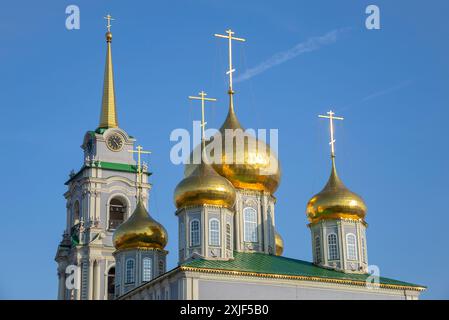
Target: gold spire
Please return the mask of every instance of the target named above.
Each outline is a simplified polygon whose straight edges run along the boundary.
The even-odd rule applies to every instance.
[[[330,116],[319,115],[320,118],[327,118],[330,122],[330,133],[331,139],[330,143],[331,147],[331,160],[332,164],[331,173],[328,181],[323,190],[311,198],[308,203],[306,212],[308,219],[312,224],[324,219],[341,219],[364,220],[366,214],[367,208],[362,198],[358,195],[347,188],[340,179],[337,173],[335,161],[335,145],[333,119],[342,120],[344,119],[341,117],[334,117],[334,112],[330,111],[326,113]]]
[[[102,103],[99,128],[113,128],[118,127],[118,123],[117,119],[116,110],[115,94],[114,85],[113,70],[111,48],[112,34],[110,30],[112,17],[108,14],[105,18],[107,21],[107,31],[106,35],[107,49],[105,69],[104,76],[104,82]]]

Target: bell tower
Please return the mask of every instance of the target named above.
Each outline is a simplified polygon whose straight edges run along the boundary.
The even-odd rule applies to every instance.
[[[68,189],[64,195],[66,202],[66,223],[62,240],[58,246],[55,259],[58,265],[58,299],[67,300],[102,300],[114,298],[115,282],[115,261],[113,255],[115,249],[112,242],[112,234],[122,223],[128,219],[136,207],[137,166],[132,153],[136,140],[118,125],[116,107],[111,47],[112,35],[110,30],[112,17],[107,15],[106,58],[103,93],[99,125],[97,129],[86,133],[81,146],[84,160],[78,172],[72,171],[66,183]],[[142,167],[141,202],[147,204],[150,186],[148,182],[149,173],[145,164]],[[75,270],[72,275],[66,270]],[[66,280],[71,283],[66,286]]]

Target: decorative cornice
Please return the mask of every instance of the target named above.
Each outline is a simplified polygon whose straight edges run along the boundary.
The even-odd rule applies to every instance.
[[[262,273],[243,271],[238,271],[221,269],[199,268],[194,267],[180,266],[180,271],[187,271],[217,274],[244,276],[264,278],[295,280],[311,281],[320,282],[342,284],[358,286],[363,287],[367,287],[367,286],[365,281],[361,281],[345,279],[339,279],[319,277],[309,276],[290,275],[272,274]],[[386,284],[379,284],[380,288],[400,290],[404,290],[423,291],[427,288],[424,287],[418,287],[402,285]]]

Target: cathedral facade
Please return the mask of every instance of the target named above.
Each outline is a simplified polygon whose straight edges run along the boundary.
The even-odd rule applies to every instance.
[[[175,217],[178,221],[178,234],[170,236],[178,241],[178,266],[167,271],[166,263],[168,234],[164,227],[152,218],[147,209],[150,187],[148,178],[151,174],[140,160],[140,146],[138,161],[134,160],[135,139],[118,126],[116,111],[111,50],[112,35],[109,29],[106,35],[107,51],[100,124],[96,130],[87,132],[83,141],[84,163],[79,171],[70,175],[65,196],[67,203],[66,228],[55,259],[58,264],[59,291],[58,298],[79,300],[92,299],[168,300],[173,299],[417,299],[425,287],[389,278],[375,277],[368,273],[368,257],[366,233],[366,205],[361,197],[347,188],[337,174],[335,155],[332,144],[330,177],[323,190],[312,197],[305,208],[309,223],[313,263],[282,256],[284,243],[275,226],[276,202],[275,192],[281,181],[281,168],[277,156],[267,144],[250,135],[246,135],[241,139],[227,133],[245,131],[235,112],[231,41],[243,41],[230,30],[224,35],[215,35],[229,40],[229,111],[217,135],[208,141],[203,140],[200,146],[201,162],[186,164],[185,174],[174,190]],[[221,156],[218,162],[207,161],[217,152],[212,141],[221,140]],[[67,266],[76,266],[79,276],[68,279]],[[332,121],[337,118],[330,111],[329,116],[333,143]],[[202,130],[205,125],[203,112]]]

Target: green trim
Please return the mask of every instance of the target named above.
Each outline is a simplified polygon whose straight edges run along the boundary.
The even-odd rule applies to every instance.
[[[103,134],[105,131],[109,129],[110,128],[99,128],[101,127],[98,128],[94,131],[90,131],[98,134]],[[134,139],[134,137],[128,134],[128,136],[130,139]]]
[[[347,273],[333,270],[316,266],[312,263],[300,260],[279,256],[270,255],[262,253],[250,253],[234,252],[234,259],[226,261],[220,260],[206,260],[201,258],[188,261],[180,265],[183,267],[205,269],[209,269],[255,273],[264,274],[320,278],[328,280],[344,280],[362,282],[366,281],[370,274]],[[379,279],[380,284],[409,287],[424,288],[424,286],[387,278],[381,277]]]
[[[100,127],[96,129],[95,132],[95,133],[102,134],[109,128],[100,128]]]
[[[67,185],[83,172],[84,169],[89,168],[99,168],[107,170],[123,172],[137,173],[137,167],[136,165],[132,165],[120,163],[107,162],[99,161],[94,161],[94,165],[92,166],[88,166],[84,165],[75,175],[65,182],[65,185]],[[151,176],[152,174],[151,172],[147,172],[145,173],[147,176]]]

